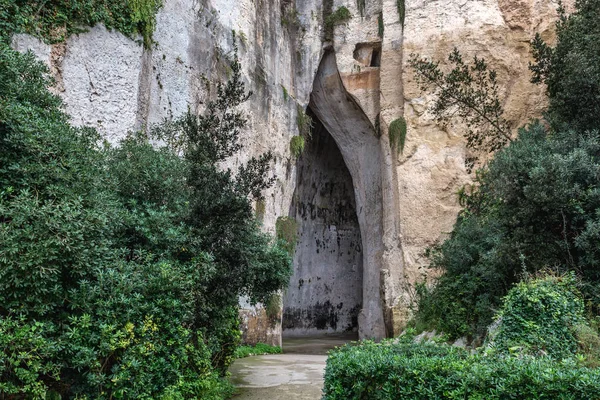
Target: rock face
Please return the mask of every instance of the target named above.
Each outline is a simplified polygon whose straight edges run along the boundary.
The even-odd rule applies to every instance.
[[[226,77],[225,55],[232,51],[234,31],[245,78],[254,96],[244,105],[249,121],[243,153],[226,164],[232,167],[256,154],[272,149],[275,155],[276,185],[267,192],[263,222],[266,231],[274,231],[277,217],[289,216],[298,220],[299,238],[294,262],[295,272],[284,298],[284,327],[291,332],[317,333],[358,328],[361,337],[381,338],[399,332],[406,322],[413,284],[425,272],[424,250],[450,232],[459,210],[455,193],[472,179],[463,168],[466,154],[460,122],[442,129],[427,110],[432,98],[419,92],[406,61],[411,53],[443,60],[455,45],[467,57],[484,57],[498,73],[507,117],[515,128],[540,115],[545,105],[542,87],[531,86],[527,69],[529,54],[528,42],[537,31],[546,39],[553,38],[555,0],[166,0],[158,16],[153,48],[145,50],[139,43],[99,25],[58,45],[48,46],[26,35],[15,36],[13,46],[21,50],[31,49],[48,64],[57,81],[54,90],[63,97],[74,124],[95,126],[113,144],[134,129],[145,129],[165,118],[177,117],[189,109],[200,112],[212,89],[209,82]],[[246,340],[280,343],[281,325],[260,308],[242,304]],[[317,123],[303,155],[297,161],[290,153],[290,138],[300,134],[296,116],[309,107]],[[406,145],[401,154],[391,149],[387,132],[392,121],[403,116],[409,124]],[[333,25],[325,23],[327,16],[344,5],[353,17]]]

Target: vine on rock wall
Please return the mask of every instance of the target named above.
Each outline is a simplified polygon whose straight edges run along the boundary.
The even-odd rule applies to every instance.
[[[402,153],[404,149],[407,131],[407,125],[406,121],[403,117],[399,117],[390,124],[389,128],[389,132],[390,146],[394,149],[399,153]]]
[[[398,13],[399,15],[399,20],[402,26],[403,27],[404,27],[405,21],[405,15],[406,11],[405,6],[405,0],[396,0]]]

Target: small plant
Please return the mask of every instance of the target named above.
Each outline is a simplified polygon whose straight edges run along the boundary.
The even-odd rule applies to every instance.
[[[384,35],[384,27],[383,12],[380,12],[378,16],[378,34],[379,38],[383,39]]]
[[[235,351],[235,358],[244,358],[250,356],[272,354],[278,354],[282,353],[281,347],[277,346],[273,346],[263,343],[259,343],[254,346],[249,346],[245,345],[237,347]]]
[[[400,154],[404,149],[407,131],[407,125],[406,121],[403,117],[399,117],[390,124],[389,128],[389,132],[390,146]]]
[[[340,6],[336,11],[332,13],[326,18],[325,22],[325,26],[331,29],[338,25],[344,24],[352,18],[352,15],[346,6]]]
[[[293,136],[290,142],[290,150],[292,155],[296,158],[300,156],[304,150],[305,146],[305,138],[302,136],[296,135],[298,136]]]
[[[284,101],[287,101],[289,98],[289,94],[286,87],[282,85],[281,87],[282,87]]]
[[[290,256],[293,256],[297,242],[298,236],[298,224],[294,218],[288,217],[279,217],[276,222],[276,237],[284,243],[283,248],[287,251]]]

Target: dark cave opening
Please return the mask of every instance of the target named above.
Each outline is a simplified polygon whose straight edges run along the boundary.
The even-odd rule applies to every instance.
[[[294,272],[284,297],[283,324],[284,335],[301,336],[348,332],[356,332],[358,328],[358,315],[362,307],[363,279],[363,260],[361,235],[356,212],[355,196],[352,178],[339,149],[332,136],[309,108],[306,113],[314,120],[311,139],[307,139],[304,151],[297,159],[297,183],[290,214],[298,222],[298,238],[294,258]]]

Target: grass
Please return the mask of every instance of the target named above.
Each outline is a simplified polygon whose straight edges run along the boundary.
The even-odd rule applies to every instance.
[[[243,358],[256,355],[277,354],[283,353],[281,347],[277,346],[273,346],[263,343],[259,343],[255,346],[250,346],[244,345],[240,346],[236,349],[234,354],[236,358]]]

